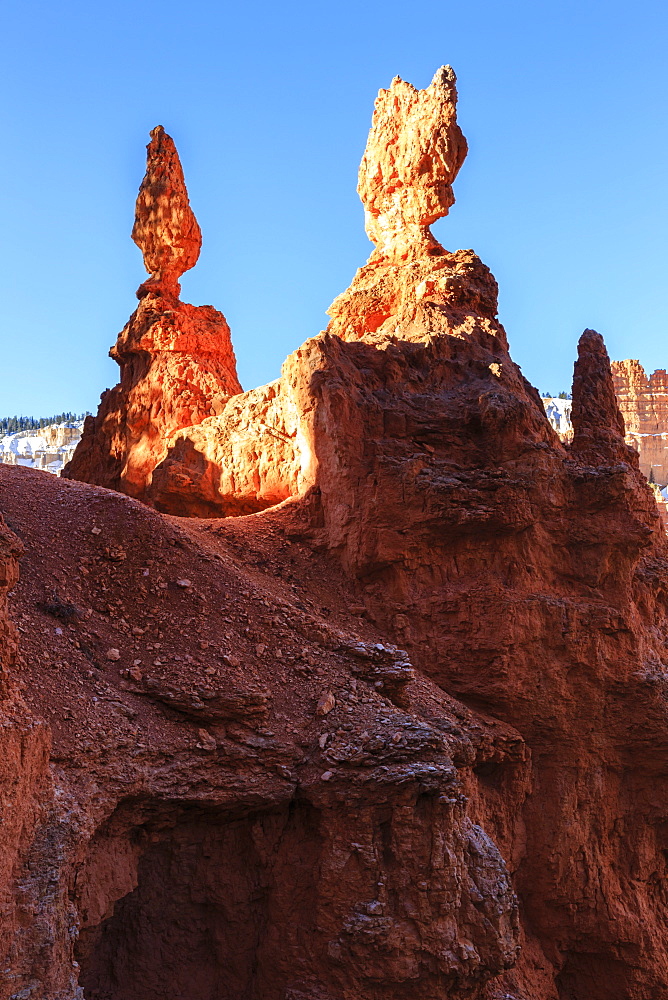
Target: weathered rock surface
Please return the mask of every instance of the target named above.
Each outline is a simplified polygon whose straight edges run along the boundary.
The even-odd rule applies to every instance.
[[[652,472],[654,481],[662,485],[668,484],[668,375],[665,370],[658,370],[647,376],[641,364],[636,360],[626,360],[611,363],[616,395],[625,425],[627,442],[639,452],[641,470],[648,478]]]
[[[2,900],[20,905],[20,920],[3,922],[1,996],[74,997],[77,977],[88,1000],[185,995],[202,1000],[213,995],[245,1000],[403,997],[417,990],[427,1000],[474,992],[516,960],[519,937],[517,904],[506,863],[484,828],[470,818],[463,783],[477,765],[509,758],[525,769],[523,741],[509,726],[480,718],[413,670],[402,652],[359,612],[357,588],[333,562],[298,539],[308,525],[299,509],[225,521],[176,521],[116,493],[4,465],[0,470],[0,507],[29,543],[11,610],[21,630],[23,694],[52,742],[50,772],[43,742],[38,763],[9,756],[2,787],[19,795],[21,835],[2,875]],[[334,702],[324,716],[316,711],[325,691]],[[1,731],[15,740],[20,720]]]
[[[559,442],[538,396],[509,356],[505,333],[496,316],[496,281],[472,251],[447,252],[428,233],[429,211],[446,209],[457,159],[452,77],[445,72],[426,95],[393,83],[394,101],[381,100],[368,149],[383,149],[377,135],[419,136],[397,149],[403,179],[421,175],[412,159],[433,148],[406,109],[422,109],[445,143],[427,162],[428,194],[398,194],[387,209],[361,184],[367,205],[378,209],[377,249],[332,307],[330,328],[289,357],[277,382],[229,400],[219,415],[175,432],[143,495],[163,511],[197,516],[178,520],[114,492],[0,466],[0,509],[28,545],[10,609],[21,631],[23,693],[34,718],[50,722],[52,768],[25,779],[23,801],[53,802],[49,810],[22,813],[23,841],[3,874],[3,897],[25,908],[7,931],[9,995],[71,1000],[77,976],[88,1000],[148,1000],[181,993],[194,1000],[465,1000],[668,1000],[668,543],[650,490],[626,441],[603,340],[592,330],[581,336],[573,383],[573,442]]]
[[[151,141],[147,148],[147,170],[138,194],[132,238],[142,252],[146,268],[151,276],[148,283],[172,289],[177,297],[180,291],[179,277],[197,263],[201,248],[201,231],[190,205],[180,161],[173,141],[160,125],[151,131]]]
[[[228,397],[241,391],[228,326],[223,315],[211,306],[196,307],[179,301],[179,276],[196,263],[201,245],[200,229],[191,210],[178,156],[172,140],[160,126],[152,131],[147,151],[147,171],[138,196],[133,238],[143,253],[149,279],[138,288],[139,305],[109,354],[121,367],[121,383],[103,394],[97,415],[86,419],[83,437],[63,476],[117,489],[137,497],[143,497],[155,466],[165,457],[167,437],[180,428],[198,422],[213,413],[221,411]]]
[[[438,69],[429,88],[420,91],[398,77],[393,80],[389,90],[380,90],[375,106],[372,125],[359,173],[358,193],[365,207],[366,231],[382,255],[412,254],[436,243],[428,229],[431,224],[447,214],[454,201],[452,184],[466,156],[467,143],[456,121],[456,77],[450,66]]]

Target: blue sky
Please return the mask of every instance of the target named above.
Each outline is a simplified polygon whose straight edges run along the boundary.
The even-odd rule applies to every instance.
[[[668,366],[665,301],[668,72],[665,67],[668,13],[665,3],[583,0],[554,3],[517,0],[442,2],[235,3],[66,0],[56,4],[13,0],[5,7],[0,77],[4,155],[0,168],[1,288],[0,415],[95,409],[100,392],[117,381],[117,368],[106,353],[137,303],[133,293],[144,277],[141,255],[129,238],[150,128],[161,123],[175,138],[205,242],[199,264],[183,280],[183,298],[196,304],[211,303],[225,313],[231,326],[243,386],[249,388],[277,377],[284,356],[326,325],[325,310],[370,254],[355,186],[375,96],[396,74],[425,87],[440,64],[451,63],[458,74],[459,119],[471,149],[454,188],[458,202],[434,232],[447,248],[472,247],[492,269],[500,284],[500,317],[508,332],[513,356],[540,391],[569,389],[578,335],[588,325],[603,333],[613,358],[637,357],[650,369]]]

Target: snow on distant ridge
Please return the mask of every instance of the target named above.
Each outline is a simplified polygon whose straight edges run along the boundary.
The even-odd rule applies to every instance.
[[[81,437],[84,420],[48,425],[38,430],[21,431],[0,437],[0,463],[24,466],[60,475],[64,467],[70,460]]]
[[[573,429],[571,421],[572,399],[567,399],[556,397],[542,397],[542,401],[549,421],[553,428],[557,433],[562,441],[568,442],[572,440],[573,436]]]

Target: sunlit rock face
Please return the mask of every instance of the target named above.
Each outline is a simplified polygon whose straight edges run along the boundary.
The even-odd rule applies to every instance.
[[[397,76],[387,90],[381,90],[376,101],[371,128],[359,172],[358,192],[365,208],[366,232],[380,253],[390,256],[407,252],[413,253],[424,244],[432,246],[435,242],[429,231],[430,224],[447,214],[455,199],[452,184],[466,156],[467,144],[456,119],[456,77],[450,66],[439,68],[429,88],[419,90]]]
[[[159,125],[151,133],[151,140],[147,148],[147,169],[138,194],[132,238],[142,252],[146,268],[150,275],[149,283],[159,285],[164,289],[170,288],[178,296],[180,290],[178,282],[181,275],[194,266],[199,258],[202,240],[200,228],[190,206],[181,164],[173,140]]]
[[[201,245],[201,233],[189,203],[180,162],[172,139],[160,126],[152,131],[147,151],[147,171],[138,195],[133,237],[143,254],[149,277],[138,289],[139,305],[109,354],[121,367],[121,383],[103,394],[97,415],[86,420],[82,442],[64,473],[68,478],[104,485],[143,499],[155,466],[166,456],[168,436],[180,428],[201,422],[205,417],[221,411],[228,397],[241,391],[227,321],[213,306],[195,306],[180,302],[179,277],[196,263]]]
[[[342,362],[340,341],[357,341],[383,348],[398,340],[423,344],[438,341],[435,352],[475,352],[496,386],[504,363],[507,377],[511,369],[505,333],[497,318],[497,286],[492,273],[471,250],[448,252],[432,236],[428,226],[447,212],[454,199],[451,185],[466,154],[466,142],[456,121],[455,75],[449,67],[442,67],[428,88],[419,90],[398,78],[378,96],[366,150],[360,168],[359,193],[364,205],[368,232],[377,245],[368,263],[357,272],[350,287],[329,307],[331,322],[324,333],[307,341],[285,361],[280,380],[229,400],[222,413],[173,435],[168,454],[155,473],[145,496],[161,510],[183,513],[224,515],[261,509],[314,487],[329,489],[317,472],[329,452],[326,433],[321,433],[322,421],[332,419],[318,401],[318,387],[326,371]],[[351,400],[339,400],[343,427]]]
[[[664,370],[657,370],[648,376],[643,367],[637,360],[627,360],[611,363],[616,394],[625,424],[627,441],[638,451],[641,471],[648,477],[652,474],[653,481],[664,486],[668,483],[668,373]]]

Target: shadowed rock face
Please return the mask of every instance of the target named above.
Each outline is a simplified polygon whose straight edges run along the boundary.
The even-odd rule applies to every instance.
[[[201,233],[189,203],[178,154],[172,140],[160,126],[152,131],[147,151],[147,171],[139,192],[132,236],[142,251],[149,279],[138,288],[139,305],[109,354],[121,366],[121,383],[103,394],[97,415],[86,420],[82,439],[63,476],[103,485],[143,499],[155,466],[165,457],[167,437],[182,427],[198,423],[213,413],[220,412],[229,397],[241,391],[227,322],[222,314],[210,306],[196,307],[179,301],[179,276],[196,263],[201,245]]]
[[[593,330],[584,330],[578,345],[578,358],[574,367],[572,419],[574,435],[570,450],[580,461],[595,464],[624,461],[638,468],[637,453],[624,442],[625,428],[616,397],[609,359],[602,337]]]
[[[42,1000],[75,998],[77,976],[88,1000],[153,1000],[186,994],[194,1000],[303,1000],[406,1000],[417,989],[425,1000],[480,993],[485,983],[513,964],[518,952],[518,908],[506,863],[485,829],[470,817],[462,780],[477,765],[493,767],[506,758],[520,771],[526,766],[521,738],[510,727],[480,718],[413,671],[406,654],[361,617],[357,587],[326,554],[308,545],[309,515],[299,506],[216,522],[167,518],[117,493],[9,466],[0,469],[0,505],[29,543],[11,608],[22,628],[21,678],[30,707],[0,725],[0,794],[12,850],[1,851],[0,985],[3,999],[37,987]],[[27,740],[30,711],[41,723],[42,743]],[[44,602],[45,587],[56,579],[59,592]],[[308,598],[292,589],[295,577],[307,584]],[[47,766],[49,728],[53,736],[50,772]]]
[[[588,329],[580,340],[573,384],[573,443],[561,443],[547,421],[540,399],[512,360],[497,312],[495,279],[472,251],[447,252],[427,231],[452,201],[450,186],[465,149],[454,120],[454,76],[443,70],[425,92],[397,80],[379,99],[363,170],[362,190],[378,247],[330,309],[331,325],[287,358],[278,381],[226,400],[219,413],[168,434],[147,456],[141,495],[156,509],[192,517],[178,523],[125,497],[7,467],[0,505],[36,544],[17,605],[34,626],[23,633],[35,711],[50,711],[49,686],[38,653],[46,631],[34,608],[46,536],[96,619],[67,654],[67,669],[80,669],[79,701],[53,752],[71,804],[72,843],[59,855],[40,940],[20,950],[22,988],[36,955],[61,990],[75,953],[88,1000],[154,1000],[176,985],[199,1000],[395,1000],[668,1000],[668,589],[668,545],[653,497],[625,440],[603,339]],[[100,534],[69,537],[77,506],[101,525]],[[144,363],[129,332],[116,349],[127,367]],[[38,844],[36,872],[52,858],[53,822]],[[94,670],[96,639],[114,653],[101,678]],[[75,946],[61,917],[67,897],[80,935]],[[34,490],[49,513],[49,524],[34,521]],[[89,437],[107,462],[101,423]],[[193,313],[193,337],[202,336],[200,312]],[[40,898],[31,875],[25,897]],[[73,550],[89,574],[74,571]]]

